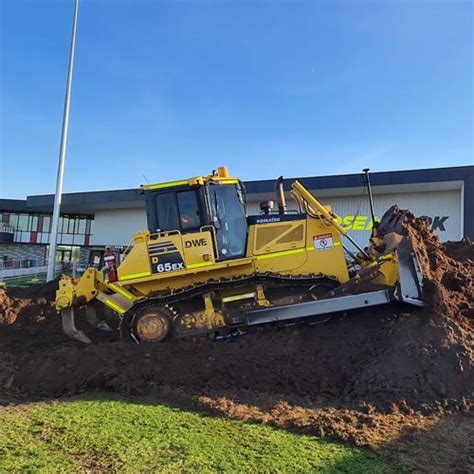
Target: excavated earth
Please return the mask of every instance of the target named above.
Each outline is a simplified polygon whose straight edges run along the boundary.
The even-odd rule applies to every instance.
[[[57,282],[26,289],[0,290],[0,404],[76,396],[87,396],[138,397],[202,411],[214,415],[255,421],[294,431],[333,437],[376,449],[404,468],[418,470],[470,472],[474,470],[474,425],[472,411],[474,388],[473,302],[474,244],[469,240],[442,244],[424,221],[405,213],[403,220],[405,232],[410,235],[423,270],[425,308],[417,309],[402,305],[343,314],[324,324],[281,329],[263,328],[233,341],[214,342],[206,338],[186,339],[154,345],[133,345],[118,341],[115,334],[96,334],[95,344],[86,347],[65,337],[52,304]]]

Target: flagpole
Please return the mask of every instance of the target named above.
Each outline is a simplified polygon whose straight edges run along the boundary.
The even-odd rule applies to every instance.
[[[55,278],[56,254],[58,225],[60,214],[60,210],[63,188],[64,175],[69,123],[71,95],[76,41],[76,35],[78,19],[79,0],[75,0],[74,15],[70,50],[66,90],[63,116],[61,140],[57,174],[56,189],[54,202],[49,245],[49,254],[47,274],[47,281],[51,281]]]

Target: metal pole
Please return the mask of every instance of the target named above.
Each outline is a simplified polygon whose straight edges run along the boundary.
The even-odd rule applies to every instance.
[[[370,169],[366,167],[363,171],[365,175],[365,183],[367,187],[369,200],[370,209],[373,227],[374,226],[376,225],[375,216],[374,204],[372,191],[369,173]]]
[[[65,163],[69,123],[70,104],[71,96],[74,62],[78,16],[79,0],[75,0],[74,16],[71,41],[67,81],[63,117],[60,150],[54,204],[50,237],[49,256],[47,275],[47,281],[52,281],[55,277],[56,251],[57,243],[57,239],[58,223],[60,215],[60,208],[62,196]]]

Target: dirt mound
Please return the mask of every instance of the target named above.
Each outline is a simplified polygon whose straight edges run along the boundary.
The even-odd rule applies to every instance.
[[[16,321],[19,311],[23,308],[29,304],[29,301],[19,301],[15,300],[8,295],[5,289],[0,288],[0,325],[7,325],[12,324]]]
[[[390,209],[391,221],[396,221],[411,239],[423,273],[423,296],[426,306],[422,312],[403,318],[384,335],[380,350],[362,370],[352,390],[354,396],[374,397],[377,392],[382,399],[392,399],[396,398],[412,400],[421,399],[459,398],[466,397],[472,399],[473,393],[472,383],[474,356],[473,334],[474,296],[473,277],[474,273],[473,244],[468,240],[442,244],[435,233],[430,229],[427,221],[415,218],[412,213],[395,208]]]
[[[425,276],[424,287],[426,307],[418,311],[403,305],[355,312],[335,318],[326,324],[279,330],[264,328],[237,340],[217,343],[204,338],[173,341],[155,345],[130,345],[111,339],[86,347],[66,338],[61,332],[60,321],[51,305],[52,288],[0,292],[0,307],[16,314],[4,318],[9,325],[0,327],[0,392],[13,397],[46,397],[100,391],[139,395],[153,394],[178,405],[191,404],[233,417],[258,420],[284,426],[334,435],[363,444],[401,429],[387,430],[388,418],[417,426],[428,423],[419,412],[434,417],[447,411],[470,411],[473,395],[473,244],[467,240],[442,244],[424,221],[413,217],[410,213],[400,211],[401,226],[411,237]]]
[[[466,237],[459,241],[449,241],[442,244],[442,248],[445,254],[449,257],[460,262],[474,264],[474,242]]]
[[[29,326],[34,326],[46,320],[46,315],[51,316],[55,294],[58,284],[58,280],[53,281],[45,284],[33,285],[29,287],[14,287],[7,290],[0,288],[0,326],[4,325]]]
[[[411,214],[406,217],[406,227],[413,243],[415,251],[419,259],[424,277],[424,298],[428,306],[427,311],[438,320],[442,319],[448,322],[454,320],[469,330],[473,329],[474,305],[474,244],[468,239],[458,242],[449,242],[442,244],[435,233],[431,230],[425,220],[417,219]]]
[[[58,287],[59,283],[59,277],[49,282],[37,284],[28,286],[18,287],[9,287],[8,291],[8,295],[13,298],[21,299],[25,299],[36,300],[40,298],[45,298],[49,300],[54,300],[56,291]]]

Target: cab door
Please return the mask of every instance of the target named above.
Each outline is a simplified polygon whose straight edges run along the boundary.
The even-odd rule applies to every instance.
[[[219,184],[209,183],[207,188],[211,219],[216,232],[216,236],[218,256],[217,260],[226,260],[230,259],[241,258],[245,256],[248,227],[245,206],[242,193],[238,184]]]

